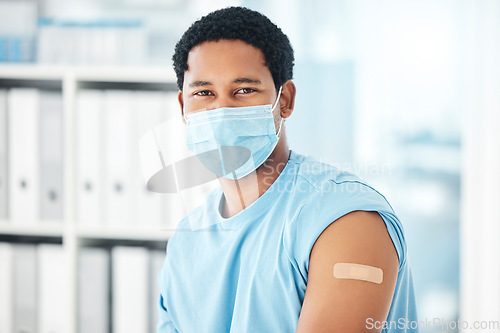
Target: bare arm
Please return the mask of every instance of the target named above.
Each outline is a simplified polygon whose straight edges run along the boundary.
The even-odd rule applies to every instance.
[[[315,333],[338,332],[344,333],[379,332],[375,328],[367,329],[367,318],[372,318],[372,322],[386,320],[390,307],[395,288],[398,270],[398,255],[386,228],[384,221],[377,212],[355,211],[340,218],[328,226],[317,239],[312,249],[310,257],[307,288],[296,332],[301,333]],[[383,282],[379,284],[366,281],[351,279],[339,279],[334,277],[333,270],[335,263],[354,263],[372,266],[383,270]]]

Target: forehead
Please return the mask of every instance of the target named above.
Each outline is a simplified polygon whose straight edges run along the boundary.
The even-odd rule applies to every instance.
[[[265,64],[265,58],[263,53],[260,49],[241,40],[221,40],[205,42],[194,47],[188,54],[188,69],[185,73],[184,78],[185,83],[195,80],[204,80],[211,81],[232,80],[236,77],[244,77],[249,76],[258,77],[262,80],[272,80],[272,76],[268,68]]]

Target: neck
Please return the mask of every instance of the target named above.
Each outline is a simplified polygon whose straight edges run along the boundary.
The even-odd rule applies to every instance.
[[[247,207],[260,197],[272,184],[276,180],[288,161],[290,153],[284,134],[278,142],[273,152],[266,161],[253,172],[241,179],[235,180],[224,178],[218,178],[224,193],[220,207],[222,216],[226,218],[232,217]]]

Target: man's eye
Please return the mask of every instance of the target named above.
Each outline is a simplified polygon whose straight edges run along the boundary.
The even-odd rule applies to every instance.
[[[246,94],[251,93],[257,91],[251,88],[242,88],[240,89],[235,93],[240,94]]]
[[[199,91],[194,93],[194,95],[201,96],[210,96],[212,94],[211,91],[205,90],[203,91]]]

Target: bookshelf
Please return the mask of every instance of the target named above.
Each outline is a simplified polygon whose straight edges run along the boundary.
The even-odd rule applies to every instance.
[[[11,224],[9,220],[0,220],[0,242],[11,242],[56,243],[62,244],[67,280],[65,294],[65,318],[63,331],[69,333],[78,333],[77,293],[78,273],[77,261],[79,250],[84,246],[133,245],[165,250],[166,242],[173,233],[171,229],[160,230],[150,227],[138,228],[111,226],[83,226],[78,224],[76,206],[76,127],[75,123],[77,95],[79,89],[121,89],[134,90],[177,91],[174,71],[166,67],[124,67],[74,66],[12,65],[0,65],[0,90],[15,87],[50,88],[62,91],[63,105],[63,185],[64,193],[62,221],[25,221],[21,224]]]

